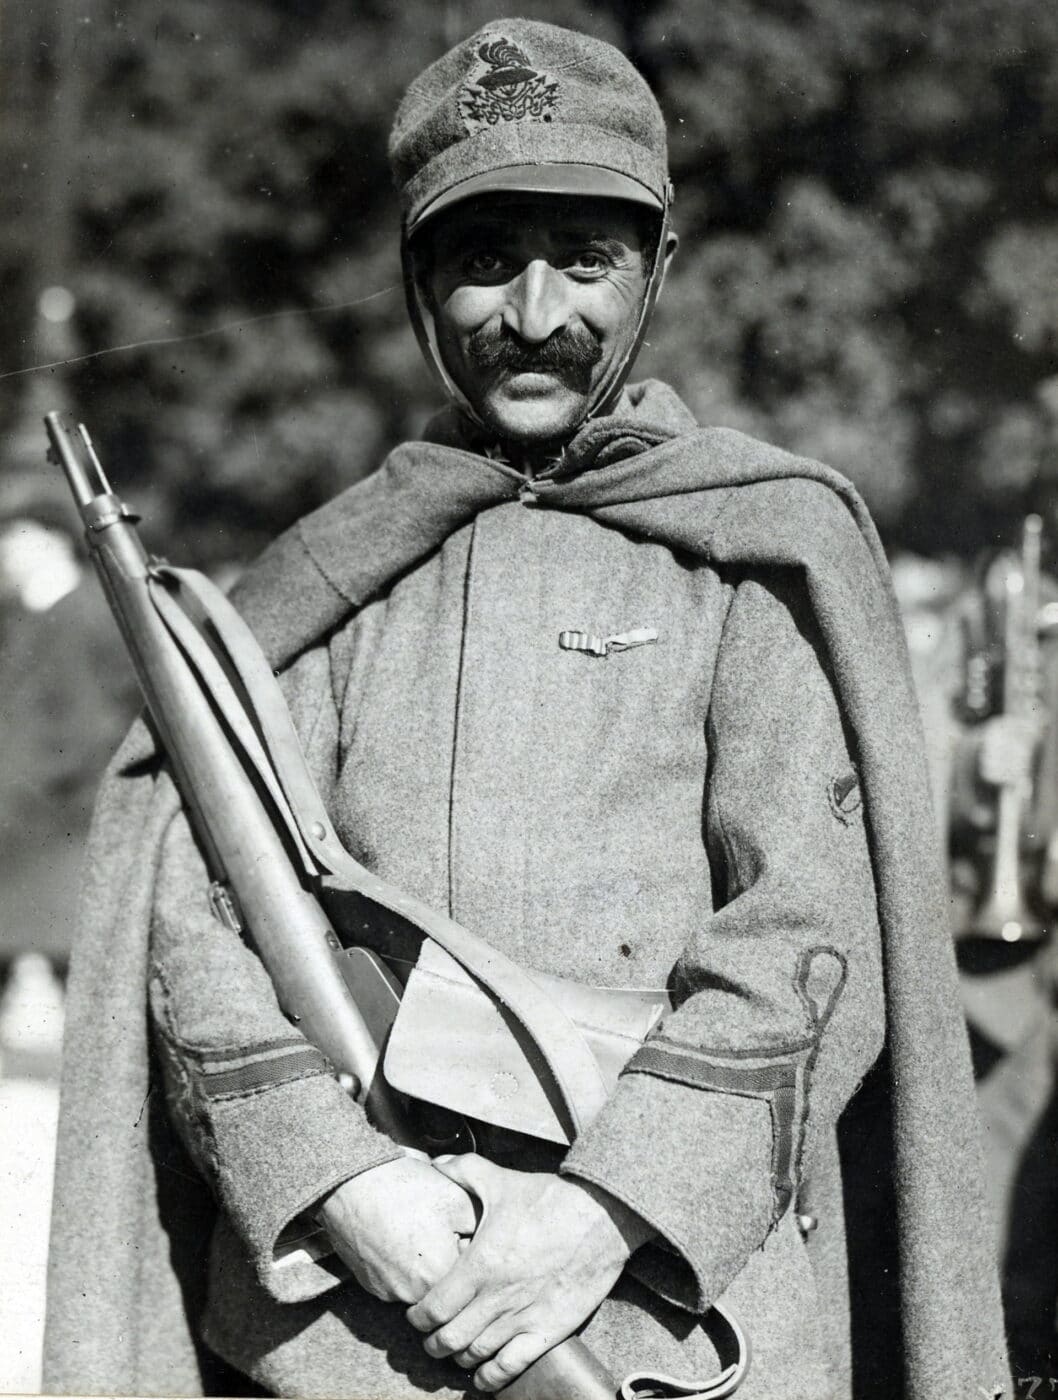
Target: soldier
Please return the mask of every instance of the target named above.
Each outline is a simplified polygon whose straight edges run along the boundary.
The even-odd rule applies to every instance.
[[[411,319],[451,401],[420,442],[398,448],[375,475],[282,537],[237,594],[276,668],[338,833],[361,862],[450,914],[531,970],[602,988],[667,990],[674,1009],[629,1060],[613,1094],[568,1151],[486,1123],[478,1152],[430,1161],[408,1156],[375,1129],[282,1014],[254,951],[209,911],[202,859],[140,732],[119,757],[99,806],[72,988],[46,1375],[54,1389],[267,1391],[387,1399],[499,1390],[575,1330],[619,1376],[649,1368],[685,1378],[684,1394],[727,1359],[722,1301],[752,1337],[755,1357],[741,1393],[760,1399],[1000,1393],[1004,1366],[950,943],[937,937],[940,892],[903,645],[876,537],[857,496],[837,474],[726,430],[702,429],[665,385],[625,383],[674,248],[664,122],[646,83],[613,47],[546,24],[506,19],[460,43],[413,82],[398,111],[389,152],[402,201]],[[282,1241],[322,1219],[333,1254],[291,1257]],[[145,1090],[147,1036],[159,1060],[158,1093]],[[497,1101],[518,1089],[496,1072]]]
[[[1055,627],[1058,593],[1052,579],[1039,575],[1039,520],[1029,516],[1021,557],[1011,550],[984,558],[968,576],[954,566],[904,565],[894,573],[904,605],[937,805],[938,830],[949,870],[951,918],[985,1135],[986,1177],[997,1221],[1004,1307],[1016,1377],[1058,1375],[1055,1309],[1058,1301],[1058,1212],[1055,981],[1054,927],[1058,906],[1058,635]]]

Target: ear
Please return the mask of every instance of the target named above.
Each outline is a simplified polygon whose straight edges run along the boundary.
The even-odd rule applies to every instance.
[[[671,229],[666,233],[663,270],[658,290],[659,296],[671,264],[679,245],[678,235]]]
[[[432,294],[433,249],[427,241],[421,236],[405,244],[404,257],[405,275],[412,278],[419,296],[432,315],[436,313],[436,304]]]

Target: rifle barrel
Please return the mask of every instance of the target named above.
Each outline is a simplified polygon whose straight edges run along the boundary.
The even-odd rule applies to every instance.
[[[75,451],[69,434],[58,413],[53,411],[47,414],[44,420],[54,459],[61,467],[66,477],[78,507],[82,511],[101,493],[93,490],[83,464]]]

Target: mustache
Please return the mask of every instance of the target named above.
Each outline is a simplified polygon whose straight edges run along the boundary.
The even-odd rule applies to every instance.
[[[591,371],[604,355],[601,343],[587,327],[565,327],[540,344],[530,344],[522,340],[506,327],[498,331],[482,328],[473,334],[468,341],[468,351],[480,369],[491,372],[525,372],[554,373],[575,387],[587,388]]]

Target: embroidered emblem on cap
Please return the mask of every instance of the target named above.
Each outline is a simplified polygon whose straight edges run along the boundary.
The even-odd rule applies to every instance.
[[[559,86],[556,80],[532,67],[526,54],[506,37],[489,38],[477,48],[477,63],[460,92],[459,105],[464,125],[469,133],[495,126],[501,122],[528,120],[550,122],[556,105]]]

